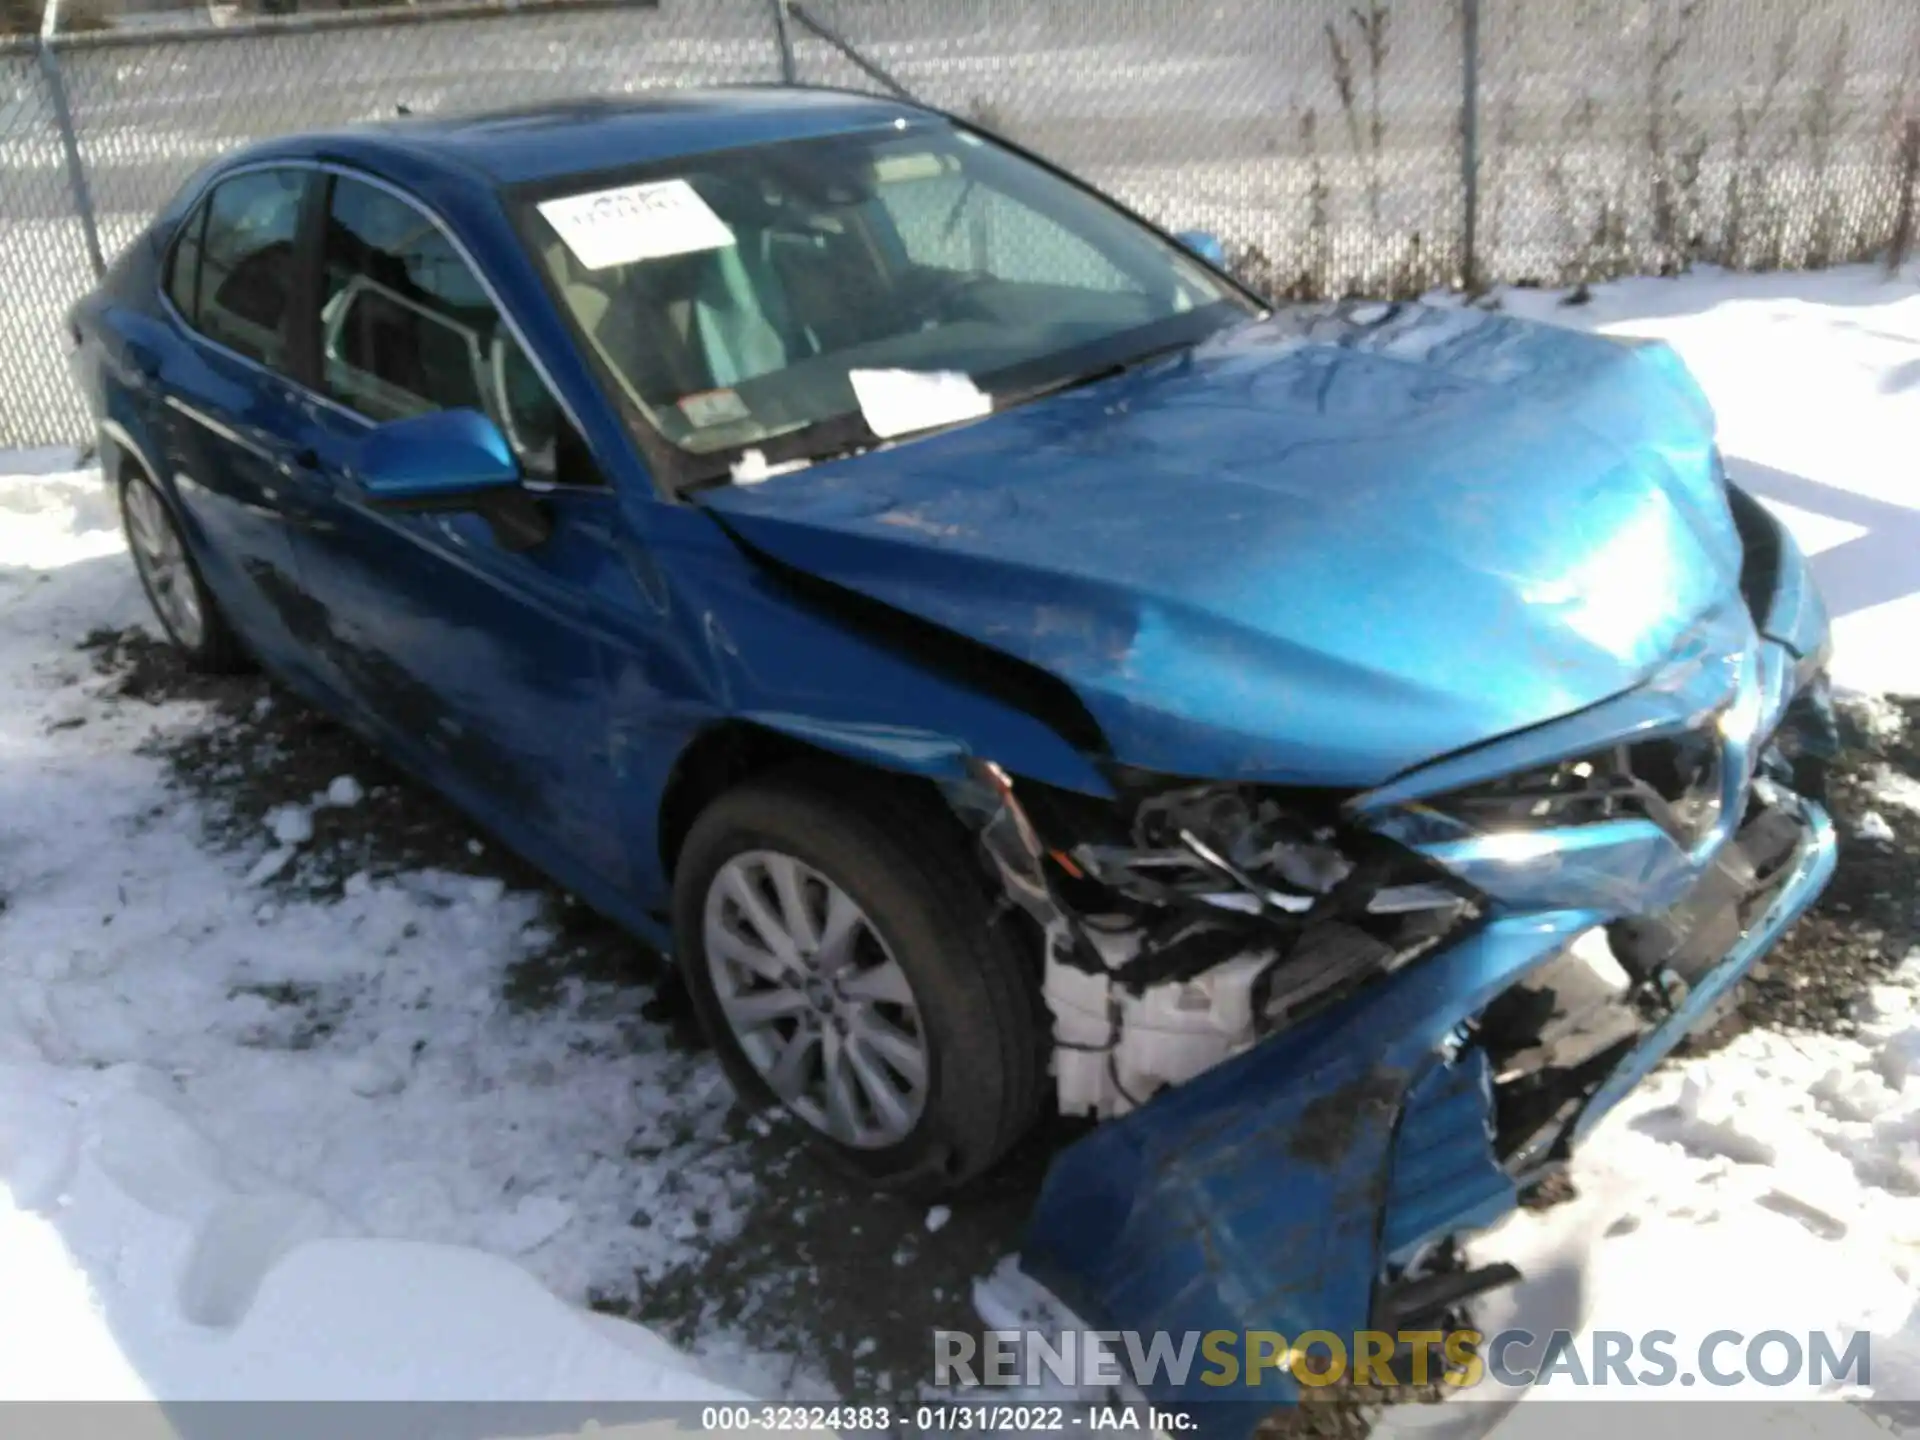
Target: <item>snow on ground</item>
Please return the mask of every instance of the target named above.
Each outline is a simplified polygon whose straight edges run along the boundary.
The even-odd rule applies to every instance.
[[[715,1075],[690,1095],[661,1049],[635,1060],[621,1036],[640,1021],[616,1004],[519,1018],[500,1004],[500,972],[541,938],[532,902],[489,881],[429,872],[349,882],[337,901],[271,899],[241,857],[205,849],[195,808],[163,789],[161,762],[136,750],[155,733],[200,723],[194,706],[109,705],[75,646],[91,629],[137,622],[142,604],[106,492],[93,473],[0,477],[0,896],[0,1398],[280,1398],[721,1399],[732,1393],[645,1330],[573,1307],[597,1280],[660,1270],[697,1235],[726,1230],[745,1177],[722,1156],[676,1167],[632,1166],[623,1145],[656,1125],[717,1124],[728,1103]],[[275,855],[311,835],[310,816],[278,815],[260,848]],[[282,1004],[290,993],[322,997],[328,1044],[313,1045],[311,1008]],[[357,782],[342,776],[318,801],[357,804]]]
[[[117,704],[77,646],[91,630],[139,623],[143,610],[104,490],[59,455],[13,456],[0,483],[0,1314],[0,1396],[687,1397],[718,1395],[717,1381],[649,1332],[578,1308],[600,1283],[645,1280],[739,1231],[758,1184],[720,1135],[727,1099],[711,1066],[635,1040],[649,1024],[616,988],[574,984],[535,1018],[502,1003],[503,975],[548,939],[538,902],[497,882],[432,870],[358,876],[326,897],[279,886],[325,810],[364,803],[362,782],[343,775],[267,815],[252,846],[234,854],[208,846],[197,802],[170,788],[147,744],[209,723],[191,703]],[[1521,1262],[1529,1280],[1480,1316],[1484,1324],[1677,1332],[1677,1355],[1711,1328],[1870,1331],[1876,1393],[1920,1397],[1920,1354],[1912,1312],[1920,1218],[1919,961],[1876,988],[1852,1036],[1749,1032],[1718,1052],[1669,1067],[1611,1118],[1577,1162],[1577,1201],[1513,1218],[1480,1252]],[[1810,551],[1838,618],[1837,678],[1856,690],[1920,691],[1920,647],[1901,642],[1920,619],[1920,491],[1911,442],[1920,431],[1920,294],[1853,269],[1818,276],[1698,276],[1604,286],[1579,308],[1537,292],[1505,295],[1510,311],[1673,341],[1710,391],[1733,470],[1782,514]],[[723,1335],[701,1348],[723,1382],[772,1394],[775,1372]],[[908,1217],[928,1244],[964,1227],[959,1205]],[[1391,1430],[1455,1423],[1467,1407],[1392,1411]],[[1915,785],[1889,774],[1882,819],[1911,813]],[[1636,1392],[1668,1399],[1728,1394],[1703,1386]]]

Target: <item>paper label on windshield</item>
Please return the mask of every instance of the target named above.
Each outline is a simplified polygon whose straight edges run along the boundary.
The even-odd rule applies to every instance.
[[[964,373],[951,371],[921,372],[893,369],[849,370],[849,379],[865,419],[876,435],[886,438],[984,416],[991,412],[991,398]]]
[[[750,416],[749,408],[733,389],[715,389],[682,396],[676,403],[691,425],[702,428],[745,420]]]
[[[643,260],[727,247],[736,242],[729,228],[685,179],[671,179],[543,201],[537,208],[585,268],[598,270]]]

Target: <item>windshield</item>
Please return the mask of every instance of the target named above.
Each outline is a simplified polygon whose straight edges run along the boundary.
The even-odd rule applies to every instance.
[[[639,420],[679,450],[684,479],[714,478],[753,448],[769,461],[811,458],[975,416],[1195,342],[1258,311],[1253,301],[1177,247],[1074,183],[971,133],[935,123],[720,152],[537,196],[521,207],[520,220],[573,326]]]

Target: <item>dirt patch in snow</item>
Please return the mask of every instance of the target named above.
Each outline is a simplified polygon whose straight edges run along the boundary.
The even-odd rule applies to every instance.
[[[539,873],[502,848],[490,846],[458,811],[408,779],[351,732],[255,673],[208,677],[185,667],[170,646],[142,631],[95,631],[82,644],[101,672],[111,677],[110,697],[151,702],[194,701],[209,707],[213,724],[155,746],[179,784],[202,801],[210,840],[239,847],[272,830],[271,816],[297,807],[311,811],[312,838],[301,841],[302,859],[275,879],[319,896],[363,869],[375,876],[428,867],[499,878],[518,888],[549,888]],[[328,792],[343,776],[351,781],[349,804],[326,804]]]
[[[667,974],[663,959],[559,888],[510,850],[489,840],[457,809],[413,781],[352,732],[256,673],[209,677],[186,668],[170,646],[141,630],[104,631],[89,634],[82,647],[111,681],[110,697],[151,702],[192,701],[209,707],[212,724],[152,744],[179,787],[199,800],[208,839],[217,846],[239,849],[276,837],[276,823],[302,835],[287,863],[270,880],[274,888],[324,899],[360,875],[377,879],[421,868],[499,880],[510,888],[543,894],[557,940],[516,969],[507,999],[532,1008],[551,1001],[565,981],[659,984]]]

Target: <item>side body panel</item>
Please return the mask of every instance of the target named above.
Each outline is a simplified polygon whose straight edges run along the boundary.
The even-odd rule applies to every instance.
[[[388,514],[369,505],[352,480],[354,458],[366,425],[327,406],[308,403],[301,419],[318,463],[302,483],[310,519],[296,540],[302,575],[318,621],[311,639],[351,703],[373,724],[402,736],[450,786],[485,808],[490,826],[507,829],[536,852],[556,848],[613,886],[629,880],[627,858],[617,837],[615,795],[608,785],[608,718],[601,660],[604,608],[626,605],[629,590],[615,536],[621,524],[613,494],[567,493],[548,497],[554,533],[533,551],[508,551],[478,514]]]

